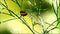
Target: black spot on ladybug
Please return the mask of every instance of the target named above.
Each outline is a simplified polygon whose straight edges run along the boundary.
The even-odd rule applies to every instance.
[[[26,16],[27,14],[27,12],[23,10],[20,11],[21,16]]]

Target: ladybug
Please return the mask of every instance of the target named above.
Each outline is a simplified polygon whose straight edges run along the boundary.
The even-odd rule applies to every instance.
[[[27,12],[23,10],[20,11],[21,16],[26,16],[27,14]]]

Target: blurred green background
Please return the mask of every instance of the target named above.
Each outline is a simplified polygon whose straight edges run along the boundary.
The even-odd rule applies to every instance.
[[[19,16],[20,16],[20,10],[24,9],[23,10],[31,9],[33,12],[32,11],[33,15],[31,16],[34,16],[33,19],[34,17],[33,21],[34,19],[37,23],[38,22],[37,19],[40,19],[36,17],[36,13],[37,14],[39,13],[35,11],[37,11],[35,7],[36,7],[40,8],[41,9],[40,14],[40,15],[44,20],[46,22],[50,24],[56,20],[56,16],[53,11],[52,6],[52,0],[42,0],[44,1],[40,0],[35,0],[36,2],[38,4],[35,6],[34,1],[34,0],[30,0],[29,1],[27,0],[21,1],[23,0],[18,0],[18,1],[21,6],[20,8],[17,4],[10,0],[6,0],[7,4],[9,9],[13,11],[13,12]],[[11,33],[15,34],[16,33],[20,34],[18,33],[27,34],[32,34],[32,32],[22,23],[19,19],[15,19],[5,22],[3,22],[3,21],[14,18],[14,17],[4,14],[0,14],[0,22],[2,22],[0,25],[0,33],[4,34],[3,33],[6,29],[6,32],[9,31],[11,32],[7,32],[11,34]],[[32,22],[30,16],[31,18],[30,14],[30,10],[27,11],[28,15],[26,16],[24,16],[24,18],[30,27],[32,28]],[[41,30],[43,29],[41,25],[35,25],[34,27],[34,31],[35,30],[40,33],[44,32]],[[59,31],[60,33],[60,24],[59,22],[58,28],[51,31],[52,34],[56,33],[60,34]],[[10,14],[9,13],[6,9],[1,10],[3,9],[1,8],[5,8],[0,5],[0,11],[6,13]],[[58,16],[60,19],[60,4],[59,6],[58,11]],[[0,0],[0,2],[2,2],[5,6],[4,0]],[[59,5],[60,3],[60,0],[59,0]],[[45,25],[47,28],[48,26],[47,24],[47,26]],[[52,25],[51,29],[53,27]],[[30,1],[31,1],[31,3],[29,2]],[[39,4],[40,3],[41,1],[41,4]],[[41,5],[41,7],[39,6]],[[15,1],[16,0],[14,0],[14,1]],[[34,6],[33,7],[33,5],[34,5]],[[60,20],[59,19],[59,21],[60,21]],[[55,25],[56,25],[56,24],[55,23]]]

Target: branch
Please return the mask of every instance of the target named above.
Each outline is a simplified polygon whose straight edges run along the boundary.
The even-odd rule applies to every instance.
[[[57,0],[56,1],[56,3],[57,11],[55,11],[54,6],[53,7],[52,5],[54,12],[57,12],[57,13],[55,13],[57,18],[57,21],[58,19],[58,7]],[[57,24],[58,26],[59,21],[58,22]],[[53,3],[51,4],[53,5]]]
[[[1,1],[0,4],[1,5],[7,9],[7,5],[6,7]]]
[[[59,27],[57,27],[60,22],[56,25],[56,26],[47,31],[48,34],[50,31],[56,29],[57,28]]]
[[[58,8],[59,8],[57,0],[56,0],[57,12],[57,19],[58,21],[56,26],[58,26],[59,22],[58,17]]]
[[[55,14],[57,17],[57,14],[55,10],[53,4],[52,6]]]
[[[4,7],[5,7],[5,10],[6,8],[13,17],[14,17],[12,14],[13,10],[12,12],[11,10],[6,7],[8,6],[5,6],[1,1],[0,4],[1,5]]]
[[[0,11],[0,14],[4,14],[14,17],[10,14],[6,13]]]
[[[7,8],[8,8],[8,4],[7,6],[6,0],[4,0],[4,2]]]
[[[60,18],[57,18],[59,19],[55,21],[47,27],[47,29],[55,23],[55,22],[60,20]],[[56,26],[52,28],[48,31],[46,32],[49,33],[49,31],[53,30],[53,29],[57,28],[57,24]],[[58,24],[59,24],[59,23],[58,22]]]
[[[34,30],[34,26],[37,25],[41,25],[41,24],[34,22],[32,24],[33,31]]]
[[[56,27],[59,23],[60,18],[58,18],[58,5],[57,8],[57,14],[54,8],[53,4],[52,2],[52,6],[55,14],[57,18],[57,20],[53,22],[50,26],[47,27],[47,29],[53,24],[57,21],[59,22],[57,24]],[[56,1],[56,6],[57,4],[57,0]],[[52,1],[53,1],[54,0],[52,0]]]
[[[6,0],[4,0],[4,2],[7,8],[8,8],[8,6]],[[9,13],[14,17],[10,11]]]
[[[60,18],[57,19],[59,20],[56,20],[51,24],[47,27],[47,29],[51,26],[56,22],[60,20]]]
[[[22,23],[26,25],[32,32],[34,34],[34,32],[27,23],[22,17],[20,17],[17,15],[11,10],[7,8],[4,4],[0,2],[1,5],[5,7],[8,11],[15,15],[16,17],[22,21]]]
[[[16,19],[19,19],[17,18],[13,18],[11,19],[7,19],[9,20],[2,21],[2,23],[9,21]]]
[[[52,30],[58,28],[56,27],[53,28],[46,32],[48,33]]]
[[[52,23],[52,25],[48,23],[44,22],[45,23],[49,25],[54,26]]]
[[[52,30],[58,27],[55,27],[49,30],[50,31],[45,30],[43,33],[43,34],[47,34]]]
[[[17,0],[14,1],[15,0],[10,0],[12,1],[15,3],[21,8],[21,7]]]
[[[53,24],[57,21],[57,25],[49,30],[47,33],[50,33],[48,32],[56,28],[57,28],[57,27],[60,22],[59,23],[60,17],[58,20],[58,11],[57,0],[56,0],[57,12],[57,14],[54,8],[54,6],[53,6],[52,6],[55,14],[57,18],[57,20],[53,22],[50,26],[47,27],[47,29]],[[53,5],[53,3],[51,4]]]

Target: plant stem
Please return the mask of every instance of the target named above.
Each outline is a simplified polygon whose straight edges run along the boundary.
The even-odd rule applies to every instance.
[[[33,30],[32,30],[28,24],[26,24],[27,22],[26,21],[21,19],[23,17],[20,17],[15,14],[13,14],[17,17],[29,28],[33,33],[34,34]]]
[[[30,27],[25,20],[21,19],[23,17],[20,17],[14,13],[14,12],[9,9],[3,4],[0,2],[0,4],[4,6],[5,8],[6,9],[13,14],[19,19],[21,20],[23,24],[24,24],[30,29],[33,34],[36,34],[34,32]]]
[[[12,1],[18,5],[20,9],[21,7],[21,6],[18,1],[18,0],[13,1],[15,0],[10,0]]]
[[[58,15],[58,11],[57,0],[56,1],[57,11],[55,11],[55,10],[52,2],[52,6],[55,14],[57,18],[57,20],[52,23],[52,24],[47,27],[47,29],[53,24],[57,21],[57,25],[49,30],[48,30],[47,34],[48,33],[52,30],[56,28],[57,28],[57,27],[59,23]],[[57,12],[57,13],[56,14],[56,12]]]
[[[16,19],[18,18],[11,18],[13,19],[9,19],[1,22],[4,22],[2,23],[9,21]]]
[[[6,13],[0,11],[0,14],[4,14],[14,17],[10,14]]]
[[[7,6],[6,0],[4,0],[4,2],[7,8],[8,8],[8,4]]]
[[[8,6],[6,0],[4,0],[5,5],[4,6],[7,8],[8,8]],[[14,17],[14,16],[11,14],[11,12],[9,12],[11,16],[12,15]],[[6,5],[6,6],[5,5]]]
[[[48,31],[46,32],[48,33],[52,30],[57,28],[58,27],[54,27]]]
[[[7,10],[12,12],[15,16],[23,22],[33,33],[34,34],[33,30],[32,30],[28,24],[26,24],[27,22],[25,20],[21,19],[23,17],[20,17],[17,15],[12,11],[8,9]]]

